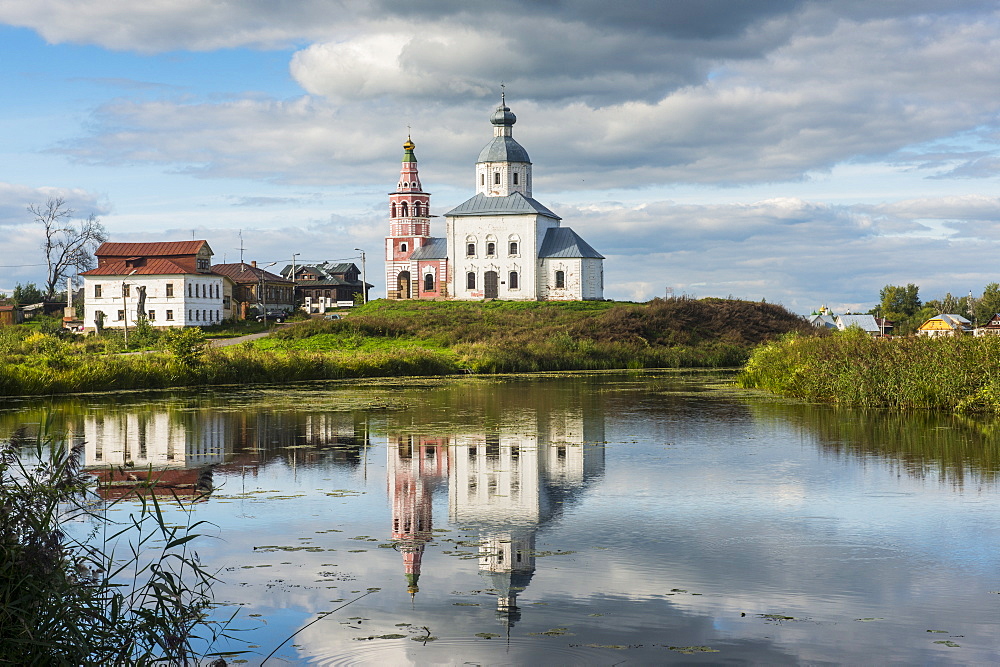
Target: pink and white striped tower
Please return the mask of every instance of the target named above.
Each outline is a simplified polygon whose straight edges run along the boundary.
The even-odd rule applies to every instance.
[[[389,194],[390,218],[390,235],[386,237],[386,275],[387,297],[391,299],[419,298],[419,287],[416,262],[410,260],[414,251],[424,245],[430,236],[430,215],[429,210],[430,194],[422,191],[416,158],[413,151],[415,146],[409,137],[405,143],[400,176],[396,191]]]

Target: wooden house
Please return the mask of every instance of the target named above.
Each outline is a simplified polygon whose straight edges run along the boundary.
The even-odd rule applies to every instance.
[[[955,314],[940,314],[927,320],[918,328],[917,335],[932,337],[947,336],[959,336],[972,333],[973,330],[971,322],[962,316]]]

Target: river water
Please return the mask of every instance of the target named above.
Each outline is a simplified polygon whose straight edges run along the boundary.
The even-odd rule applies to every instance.
[[[220,571],[216,600],[241,605],[235,626],[248,629],[247,664],[284,664],[776,664],[960,664],[1000,662],[1000,425],[946,415],[874,413],[795,403],[734,389],[726,373],[641,372],[324,383],[157,394],[120,394],[5,403],[0,412],[0,438],[52,415],[56,425],[86,443],[86,467],[96,473],[131,461],[134,472],[152,465],[183,495],[198,483],[213,489],[191,515],[214,526],[197,548],[206,568]],[[124,519],[130,504],[115,509]]]

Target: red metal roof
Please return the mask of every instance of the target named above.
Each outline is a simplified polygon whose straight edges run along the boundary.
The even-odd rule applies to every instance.
[[[127,276],[131,274],[142,275],[175,275],[180,274],[205,275],[205,273],[188,269],[168,259],[149,259],[143,266],[137,267],[128,264],[125,260],[114,261],[105,261],[103,266],[80,273],[81,276]]]
[[[204,240],[136,243],[124,243],[106,242],[101,244],[95,253],[96,257],[147,257],[189,255],[196,255],[208,242]]]

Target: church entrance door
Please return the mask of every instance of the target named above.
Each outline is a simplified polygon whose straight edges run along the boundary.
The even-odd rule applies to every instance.
[[[488,299],[498,297],[498,274],[494,271],[487,271],[484,275],[484,297]]]
[[[410,272],[406,271],[398,273],[397,282],[397,299],[410,299]]]

